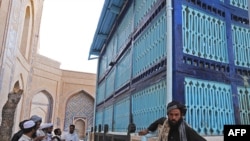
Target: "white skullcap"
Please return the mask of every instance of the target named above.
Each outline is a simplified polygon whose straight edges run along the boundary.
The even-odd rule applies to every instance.
[[[53,123],[43,123],[40,127],[40,129],[45,129],[46,128],[53,127]]]
[[[23,128],[26,129],[27,129],[35,126],[35,122],[33,120],[29,120],[25,122],[24,121]]]

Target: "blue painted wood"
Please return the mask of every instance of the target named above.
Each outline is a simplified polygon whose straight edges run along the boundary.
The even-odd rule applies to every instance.
[[[165,80],[164,80],[155,84],[133,94],[132,95],[132,111],[133,119],[136,124],[136,131],[139,131],[148,127],[149,123],[151,123],[155,120],[161,117],[166,116],[166,84]]]
[[[156,71],[161,68],[155,66],[166,59],[166,22],[166,7],[153,10],[157,4],[161,6],[164,1],[150,0],[143,0],[141,1],[134,1],[133,8],[127,8],[128,12],[124,16],[117,24],[117,28],[114,32],[112,39],[108,40],[106,48],[101,57],[98,74],[100,81],[98,80],[96,102],[97,106],[96,117],[96,125],[102,124],[107,124],[113,127],[112,131],[124,132],[129,124],[131,115],[133,115],[133,121],[136,125],[138,131],[145,128],[156,119],[166,114],[166,83],[173,83],[173,99],[180,101],[185,104],[188,108],[186,119],[191,126],[202,135],[222,135],[224,124],[248,124],[249,108],[249,82],[250,78],[249,57],[250,33],[248,22],[247,10],[243,5],[247,1],[231,0],[176,0],[172,1],[174,6],[173,17],[173,82],[166,82],[165,79],[159,78],[161,80],[153,79],[160,73]],[[106,102],[114,102],[113,109],[109,107],[104,108]],[[115,61],[114,66],[109,66],[110,61]],[[128,98],[122,99],[116,97],[124,95]],[[144,81],[150,76],[150,82]],[[113,95],[112,100],[110,96],[115,93],[119,96]]]
[[[123,99],[120,101],[114,104],[114,114],[113,129],[114,127],[113,131],[118,132],[125,132],[127,131],[127,127],[129,123],[129,108],[130,104],[129,101],[129,97],[128,97],[124,99]]]
[[[113,115],[113,105],[109,106],[104,109],[103,121],[103,124],[101,125],[103,125],[107,124],[109,128],[109,131],[112,131]]]

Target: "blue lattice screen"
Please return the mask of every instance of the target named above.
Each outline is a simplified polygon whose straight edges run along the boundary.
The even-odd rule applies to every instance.
[[[125,98],[115,104],[114,105],[114,122],[113,127],[114,125],[114,131],[117,132],[127,132],[127,128],[129,124],[129,112],[130,106],[129,97],[128,97],[126,98]]]
[[[225,22],[219,19],[187,6],[183,5],[182,6],[182,22],[183,30],[182,34],[183,42],[183,51],[184,53],[203,58],[216,61],[219,62],[228,63],[228,53],[226,41],[226,27]]]
[[[232,25],[232,31],[233,47],[234,51],[235,65],[239,66],[244,67],[250,68],[250,28],[246,28],[234,25]]]
[[[231,88],[230,85],[222,83],[191,78],[185,78],[185,98],[187,109],[186,119],[189,124],[197,131],[201,134],[212,135],[223,135],[223,129],[225,124],[235,124],[233,104]]]
[[[123,46],[124,48],[124,43],[128,40],[133,31],[133,7],[130,7],[127,12],[125,16],[122,20],[118,27],[117,32],[116,30],[117,40],[117,51],[119,52],[122,48]]]
[[[129,49],[127,52],[119,62],[118,62],[116,74],[115,87],[116,91],[118,89],[126,83],[130,81],[131,75],[131,65],[132,63],[131,58],[131,54]]]
[[[132,95],[132,111],[134,122],[136,125],[136,131],[139,131],[143,129],[146,129],[149,125],[151,123],[155,120],[161,117],[166,116],[166,82],[164,81],[160,81],[162,82],[157,83],[138,92]]]
[[[150,67],[158,62],[166,56],[166,16],[165,11],[162,11],[159,15],[155,20],[151,22],[149,28],[145,30],[139,38],[135,41],[133,51],[133,77],[134,77],[140,74],[150,68]]]
[[[240,118],[241,124],[244,124],[249,125],[250,123],[250,88],[248,88],[238,87],[237,90],[238,90],[239,104],[240,114]]]
[[[157,1],[158,0],[136,0],[135,3],[135,8],[133,8],[137,11],[134,12],[135,16],[134,21],[135,22],[134,25],[137,26],[138,26],[145,16],[152,8]]]
[[[113,109],[113,105],[109,106],[104,109],[104,123],[103,121],[104,125],[107,124],[109,128],[109,131],[112,131],[112,123]]]
[[[239,8],[246,10],[248,10],[248,4],[249,0],[230,0],[230,4]]]
[[[117,41],[116,39],[118,38],[114,37],[108,44],[105,51],[103,55],[100,59],[99,66],[100,67],[99,70],[99,79],[103,77],[105,74],[105,73],[110,67],[109,65],[115,55],[117,47],[116,45],[117,45],[116,41]]]

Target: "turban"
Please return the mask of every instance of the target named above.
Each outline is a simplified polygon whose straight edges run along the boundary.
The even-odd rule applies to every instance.
[[[176,109],[180,109],[181,113],[183,114],[183,117],[186,113],[186,109],[187,110],[185,105],[181,104],[182,103],[175,101],[170,102],[167,106],[167,112],[168,114],[171,110]]]
[[[53,123],[45,123],[41,125],[40,128],[41,129],[50,128],[48,127],[53,127]]]
[[[29,121],[25,121],[23,124],[23,128],[25,129],[28,129],[34,127],[35,126],[35,122],[31,120],[27,120]]]
[[[34,115],[29,119],[32,120],[35,122],[41,121],[42,123],[42,118],[36,115]]]

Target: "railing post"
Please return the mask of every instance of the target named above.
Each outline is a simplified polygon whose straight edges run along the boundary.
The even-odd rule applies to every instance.
[[[107,138],[106,133],[107,133],[109,129],[108,124],[105,124],[104,127],[104,133],[103,140],[106,141],[107,141]]]

